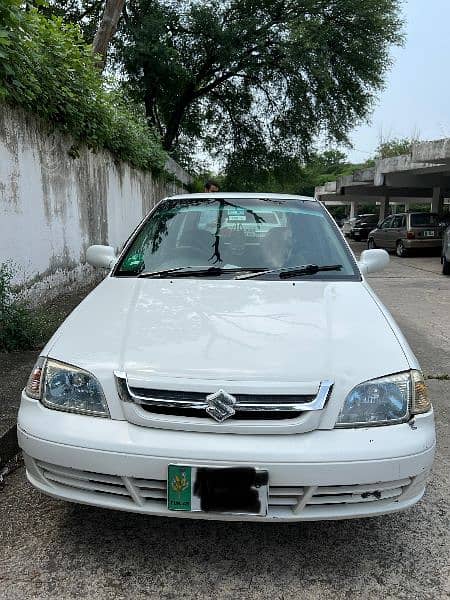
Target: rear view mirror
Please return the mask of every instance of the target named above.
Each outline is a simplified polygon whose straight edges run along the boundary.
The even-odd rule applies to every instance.
[[[360,260],[358,261],[358,265],[362,274],[365,275],[381,271],[389,264],[390,259],[388,254],[385,250],[381,249],[369,249],[371,250],[366,250],[361,253]]]
[[[86,254],[86,262],[95,267],[111,269],[114,265],[117,259],[114,248],[110,246],[100,245],[92,245],[87,249]]]

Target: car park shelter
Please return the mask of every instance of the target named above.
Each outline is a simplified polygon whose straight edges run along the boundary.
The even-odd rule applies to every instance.
[[[352,174],[315,188],[315,197],[327,206],[350,205],[350,217],[358,216],[358,205],[374,204],[379,206],[381,220],[388,215],[390,206],[404,205],[407,211],[409,205],[429,203],[431,212],[444,213],[444,206],[448,206],[450,195],[450,138],[413,144],[411,154],[377,160],[374,167],[357,170]]]

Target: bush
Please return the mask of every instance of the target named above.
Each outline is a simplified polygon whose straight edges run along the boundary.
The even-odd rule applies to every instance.
[[[8,264],[4,263],[0,265],[0,351],[5,351],[29,349],[35,347],[39,337],[40,325],[38,321],[34,316],[32,311],[25,302],[20,300],[17,295],[12,289],[11,283],[14,273],[14,269]]]
[[[48,19],[31,6],[23,11],[21,0],[0,0],[0,98],[34,113],[55,125],[61,130],[71,134],[77,142],[87,144],[93,151],[103,148],[111,151],[118,159],[127,161],[137,168],[152,170],[162,170],[166,160],[166,155],[154,131],[148,126],[144,116],[129,107],[129,101],[117,90],[105,90],[103,78],[96,67],[90,46],[85,43],[78,26],[64,23],[62,19],[55,17]]]

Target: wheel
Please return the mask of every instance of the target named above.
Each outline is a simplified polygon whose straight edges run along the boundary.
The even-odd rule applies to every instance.
[[[445,255],[443,258],[443,262],[442,273],[445,275],[450,275],[450,262],[446,259]]]
[[[373,238],[369,238],[367,243],[368,249],[376,249],[377,247],[375,242]]]
[[[399,240],[396,245],[396,253],[399,257],[403,258],[407,256],[408,252],[403,243],[402,240]]]

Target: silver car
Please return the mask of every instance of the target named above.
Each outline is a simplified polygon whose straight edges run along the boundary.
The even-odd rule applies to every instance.
[[[387,217],[378,227],[371,231],[368,238],[368,248],[383,248],[389,250],[395,250],[398,257],[406,257],[411,250],[436,249],[441,248],[442,240],[442,235],[438,215],[434,213],[424,212],[413,212],[409,213],[401,213]]]

